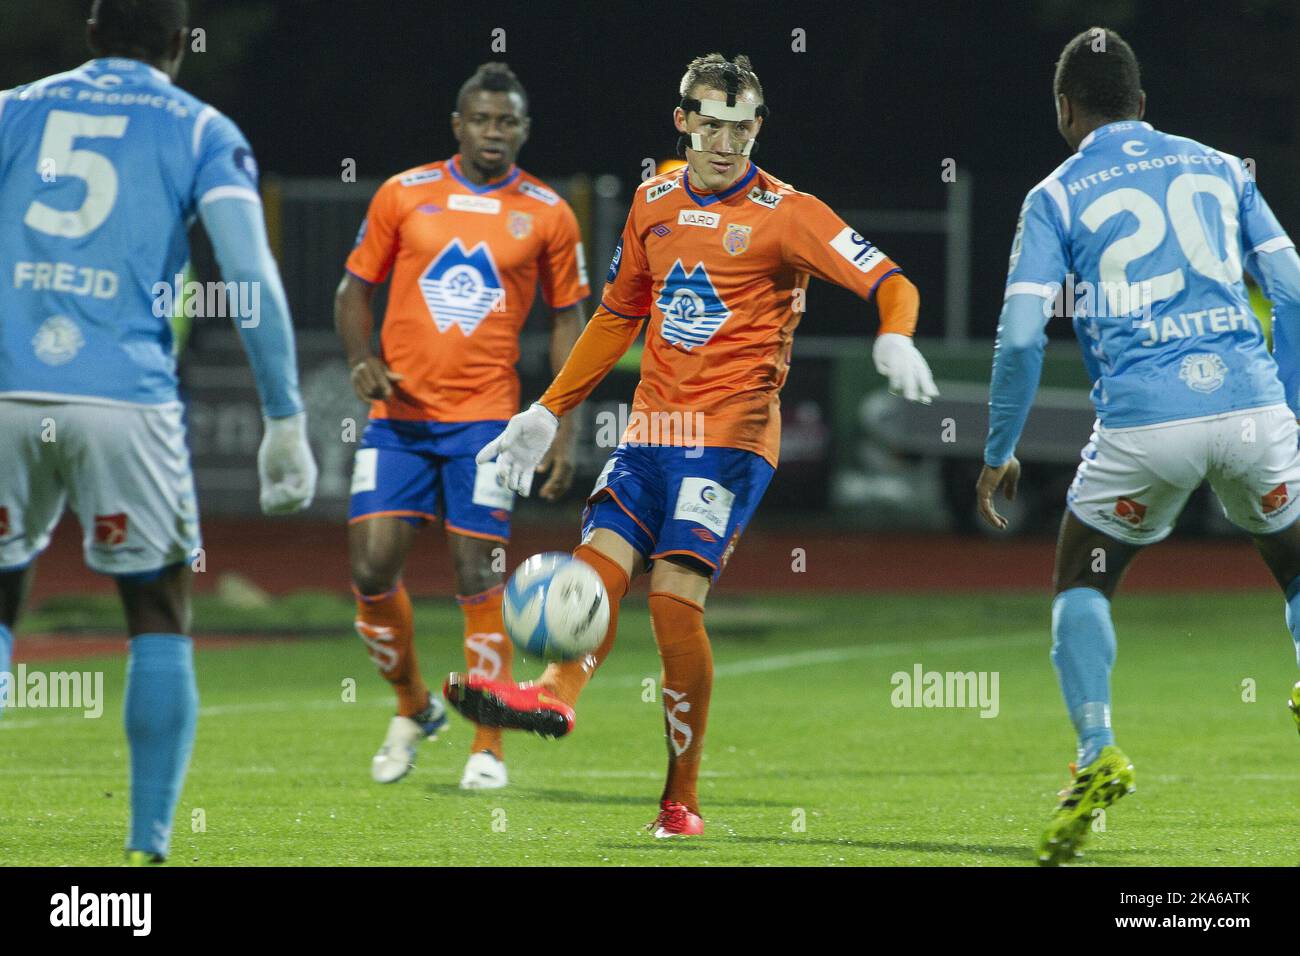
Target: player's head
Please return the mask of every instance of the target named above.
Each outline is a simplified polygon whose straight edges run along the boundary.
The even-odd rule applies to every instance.
[[[694,178],[710,191],[726,188],[744,172],[746,159],[753,147],[768,111],[764,103],[762,86],[747,56],[740,55],[729,61],[719,53],[714,53],[694,59],[688,66],[679,86],[681,102],[674,111],[674,125],[681,135],[678,148],[683,150]]]
[[[1074,150],[1093,129],[1111,122],[1140,119],[1145,112],[1145,95],[1141,88],[1139,64],[1131,47],[1115,31],[1095,26],[1079,34],[1067,43],[1056,65],[1054,87],[1059,132]]]
[[[483,63],[461,87],[457,97],[456,109],[451,116],[453,133],[458,141],[463,162],[472,166],[484,179],[493,179],[505,174],[514,162],[528,135],[529,123],[527,94],[523,86],[507,64],[500,62]]]
[[[184,53],[188,19],[188,0],[94,0],[87,26],[88,43],[96,57],[119,57],[142,60],[168,73],[173,79],[177,76]]]

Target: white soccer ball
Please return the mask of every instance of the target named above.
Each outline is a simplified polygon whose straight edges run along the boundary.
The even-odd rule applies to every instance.
[[[519,566],[506,584],[502,605],[504,626],[511,639],[523,652],[550,660],[574,660],[591,652],[599,645],[607,630],[610,616],[609,600],[600,577],[588,564],[565,553],[548,552],[531,556]]]

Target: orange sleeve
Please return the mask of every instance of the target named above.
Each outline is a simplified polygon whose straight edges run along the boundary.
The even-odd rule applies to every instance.
[[[590,294],[585,260],[578,223],[572,210],[567,203],[561,202],[556,208],[547,242],[539,263],[539,275],[543,298],[552,309],[558,310],[570,307],[586,299]]]
[[[786,218],[782,232],[782,250],[785,261],[797,269],[838,285],[858,295],[866,301],[885,277],[898,271],[898,266],[875,245],[856,232],[822,201],[811,195],[799,193],[789,197],[782,203]]]
[[[641,323],[620,317],[601,306],[596,311],[575,344],[559,373],[538,401],[559,418],[581,404],[634,342],[641,330]]]
[[[395,177],[383,183],[372,199],[358,236],[356,245],[346,262],[346,270],[370,284],[381,283],[387,278],[397,254],[398,240],[399,214],[397,201],[399,180]]]
[[[900,272],[896,272],[881,281],[876,293],[876,299],[880,317],[880,333],[896,333],[910,336],[914,333],[918,317],[920,299],[918,289]]]

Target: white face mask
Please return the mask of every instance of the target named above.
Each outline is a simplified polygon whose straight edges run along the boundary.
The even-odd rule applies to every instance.
[[[755,119],[766,115],[767,110],[765,106],[739,101],[730,106],[723,101],[708,99],[682,99],[682,109],[700,114],[701,122],[697,131],[686,134],[690,147],[696,151],[732,154],[748,156],[756,142],[755,129]],[[740,123],[749,123],[748,127],[741,127]]]

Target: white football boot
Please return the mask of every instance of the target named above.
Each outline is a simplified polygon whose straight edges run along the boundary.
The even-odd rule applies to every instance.
[[[449,720],[446,709],[439,698],[431,694],[428,708],[413,717],[396,716],[391,719],[384,742],[372,760],[371,775],[374,781],[380,783],[393,783],[403,778],[413,767],[418,743],[422,740],[436,740],[439,732],[447,727]]]
[[[490,751],[485,750],[472,754],[469,758],[459,785],[461,789],[474,790],[501,789],[507,786],[508,778],[505,764]]]

